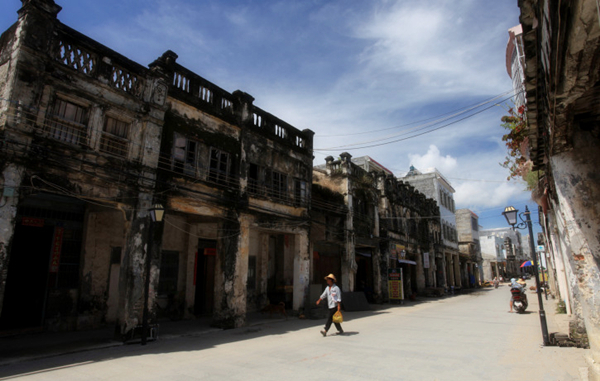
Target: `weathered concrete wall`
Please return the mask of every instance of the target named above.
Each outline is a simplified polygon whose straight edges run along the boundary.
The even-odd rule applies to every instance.
[[[245,325],[246,311],[246,287],[248,263],[251,215],[243,215],[238,218],[232,213],[222,223],[222,236],[218,238],[217,249],[215,279],[215,309],[213,317],[214,324],[226,328],[239,327]]]
[[[567,222],[565,227],[568,245],[565,251],[568,260],[577,281],[576,286],[579,292],[579,299],[581,306],[580,316],[584,319],[595,361],[600,362],[600,301],[596,296],[600,291],[600,234],[597,229],[600,224],[600,204],[596,201],[600,199],[600,180],[597,175],[596,164],[600,158],[600,152],[595,140],[583,133],[574,137],[574,150],[551,157],[560,213]]]
[[[17,207],[23,176],[24,169],[13,164],[1,166],[2,174],[0,181],[0,188],[2,192],[0,200],[4,205],[0,209],[0,314],[2,313],[2,309],[7,276],[10,259],[10,246],[14,232]]]
[[[293,261],[293,278],[294,282],[293,301],[293,309],[297,311],[306,310],[310,301],[308,301],[310,280],[310,245],[309,236],[308,232],[303,232],[295,236],[295,247]]]
[[[123,252],[122,264],[119,285],[119,310],[118,321],[119,331],[122,336],[126,336],[138,325],[142,323],[142,316],[144,305],[147,260],[150,266],[149,292],[148,301],[150,316],[153,316],[159,275],[161,242],[163,234],[163,223],[152,225],[148,211],[151,205],[149,195],[140,194],[138,208],[126,223],[126,245]]]
[[[85,230],[85,236],[83,240],[83,252],[85,253],[82,265],[81,302],[92,307],[82,312],[86,317],[79,316],[78,329],[95,328],[104,322],[115,322],[117,316],[119,288],[113,283],[118,282],[120,270],[120,263],[116,264],[112,263],[111,253],[113,248],[123,248],[125,244],[125,224],[123,212],[110,208],[104,208],[97,206],[88,206],[84,222]]]

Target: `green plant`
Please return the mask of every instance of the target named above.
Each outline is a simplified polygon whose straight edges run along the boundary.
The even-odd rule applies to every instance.
[[[564,301],[561,300],[557,302],[556,311],[557,314],[566,314],[566,306]]]
[[[504,162],[499,164],[510,171],[507,180],[522,178],[527,184],[527,190],[534,190],[544,173],[543,171],[533,171],[533,163],[529,157],[529,139],[527,135],[528,127],[527,121],[525,117],[525,107],[521,106],[516,110],[511,107],[508,111],[509,115],[506,115],[501,118],[501,126],[508,131],[502,138],[506,145],[508,152]]]

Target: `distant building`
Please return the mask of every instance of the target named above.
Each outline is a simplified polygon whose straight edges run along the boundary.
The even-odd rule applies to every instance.
[[[400,180],[408,183],[413,186],[427,197],[436,201],[439,206],[440,212],[440,220],[442,243],[440,249],[436,253],[435,259],[437,283],[439,285],[443,284],[447,287],[462,287],[460,272],[460,262],[458,246],[458,238],[456,226],[455,209],[455,204],[453,196],[455,191],[448,180],[435,168],[431,169],[428,173],[423,173],[411,165],[409,172]]]
[[[437,286],[434,271],[433,260],[435,251],[441,242],[438,204],[411,186],[395,178],[391,171],[367,156],[354,159],[344,151],[337,160],[330,156],[325,159],[326,164],[313,167],[313,186],[311,241],[313,245],[313,275],[311,289],[321,290],[322,276],[332,271],[340,273],[338,280],[343,292],[364,292],[368,300],[380,301],[388,299],[387,274],[388,269],[402,269],[404,296],[426,293],[425,288]]]
[[[484,232],[480,230],[480,241],[482,261],[483,280],[489,280],[501,276],[505,278],[507,277],[506,270],[506,258],[504,244],[504,238],[494,234],[490,235],[483,234]]]
[[[487,229],[480,231],[480,237],[489,237],[486,239],[494,239],[492,237],[497,237],[503,240],[504,250],[506,261],[506,268],[505,266],[506,275],[510,277],[517,276],[523,272],[520,266],[525,261],[529,259],[524,256],[522,246],[522,238],[520,232],[508,227],[505,228]]]
[[[460,209],[456,211],[456,218],[458,233],[458,244],[461,257],[461,275],[463,285],[473,286],[483,280],[491,280],[485,279],[481,268],[482,264],[481,251],[479,235],[479,228],[478,217],[475,213],[468,209]]]

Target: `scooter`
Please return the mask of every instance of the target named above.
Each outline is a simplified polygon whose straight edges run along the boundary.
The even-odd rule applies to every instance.
[[[527,295],[526,297],[525,291],[515,287],[516,288],[511,288],[512,300],[513,309],[518,313],[524,313],[526,309],[528,306]]]

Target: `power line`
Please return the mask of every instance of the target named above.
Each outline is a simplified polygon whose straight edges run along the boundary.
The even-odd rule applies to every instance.
[[[354,143],[346,145],[326,148],[315,148],[314,151],[336,151],[340,149],[352,147],[354,150],[377,147],[403,141],[434,132],[470,118],[501,104],[514,97],[515,95],[503,99],[502,100],[491,105],[461,118],[440,126],[407,137],[386,142],[378,144],[366,145],[361,144],[367,144],[372,142],[385,140],[391,138],[389,137],[369,141]],[[397,136],[407,135],[407,133],[396,135]],[[423,128],[423,126],[418,128]]]
[[[399,128],[408,126],[433,120],[432,124],[436,124],[443,121],[450,119],[455,116],[459,115],[486,104],[515,91],[511,89],[477,104],[470,105],[435,116],[428,118],[405,124],[387,128],[362,132],[354,133],[339,134],[327,135],[317,135],[320,137],[333,137],[352,136],[376,133],[379,132],[393,130]],[[445,116],[450,115],[445,118],[440,118]]]

